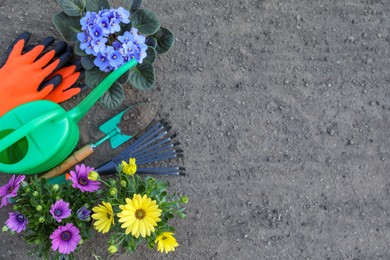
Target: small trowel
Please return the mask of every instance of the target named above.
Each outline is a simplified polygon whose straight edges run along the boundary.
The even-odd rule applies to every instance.
[[[76,151],[60,164],[42,175],[41,177],[48,179],[58,176],[82,161],[93,153],[99,145],[108,140],[110,140],[111,149],[114,149],[129,140],[147,127],[154,119],[156,112],[154,107],[149,103],[143,102],[130,106],[100,126],[98,129],[106,135],[96,142],[91,144],[88,144]]]

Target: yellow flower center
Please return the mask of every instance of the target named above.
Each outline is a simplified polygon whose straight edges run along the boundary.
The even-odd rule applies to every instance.
[[[144,209],[137,209],[135,213],[135,217],[138,219],[143,219],[145,217],[146,213]]]

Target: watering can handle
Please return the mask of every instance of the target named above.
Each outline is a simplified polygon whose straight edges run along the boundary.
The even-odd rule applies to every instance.
[[[80,121],[80,120],[91,108],[99,99],[111,86],[119,78],[127,71],[137,65],[137,61],[134,58],[129,61],[114,71],[107,75],[107,77],[78,105],[68,112],[70,117],[76,122]]]
[[[43,114],[32,120],[28,123],[19,128],[2,139],[0,141],[0,152],[1,152],[18,141],[22,138],[24,137],[30,132],[43,123],[47,121],[55,118],[62,114],[66,112],[60,107],[52,110]]]

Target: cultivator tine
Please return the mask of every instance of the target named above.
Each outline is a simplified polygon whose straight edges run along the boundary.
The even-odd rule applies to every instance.
[[[96,171],[103,175],[114,172],[117,165],[123,161],[127,161],[131,158],[135,158],[137,166],[137,173],[142,174],[159,174],[180,175],[184,175],[185,169],[177,166],[161,167],[140,167],[140,165],[162,161],[164,161],[182,156],[182,150],[175,148],[181,143],[179,142],[172,143],[172,139],[177,137],[176,133],[169,137],[166,137],[171,128],[167,122],[163,120],[161,120],[148,129],[144,134],[112,160],[96,168]]]
[[[167,167],[163,168],[143,168],[137,169],[137,173],[142,174],[163,174],[178,175],[182,175],[181,172],[180,167]]]

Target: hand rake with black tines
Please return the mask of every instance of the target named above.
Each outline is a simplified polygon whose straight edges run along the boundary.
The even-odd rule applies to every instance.
[[[183,157],[183,151],[176,147],[181,143],[177,142],[173,142],[173,140],[177,135],[168,136],[168,131],[171,129],[167,122],[161,120],[152,126],[132,144],[111,160],[101,165],[94,170],[102,175],[111,174],[116,172],[116,167],[124,161],[128,162],[130,158],[135,158],[136,160],[138,174],[161,174],[184,175],[184,168],[176,166],[162,167],[153,167],[143,166],[143,165],[156,162],[163,161],[179,157]]]

